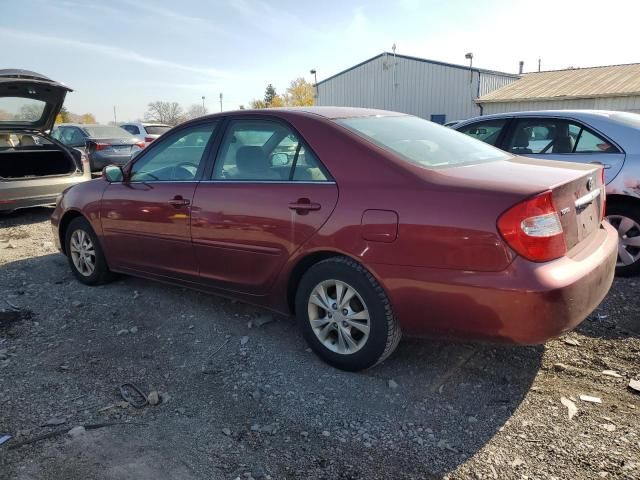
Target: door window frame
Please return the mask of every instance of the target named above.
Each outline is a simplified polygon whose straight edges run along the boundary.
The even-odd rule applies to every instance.
[[[521,156],[536,155],[544,156],[549,155],[557,155],[561,156],[568,155],[598,155],[621,154],[626,155],[626,153],[619,144],[612,140],[606,135],[594,128],[586,125],[580,120],[567,116],[537,116],[528,115],[524,116],[512,116],[508,117],[510,121],[508,128],[504,129],[502,138],[500,140],[500,144],[495,146],[508,153],[512,153],[507,150],[509,146],[509,140],[515,132],[516,127],[519,121],[536,121],[545,122],[564,121],[570,124],[574,124],[584,130],[596,136],[600,137],[605,141],[617,149],[617,152],[581,152],[559,153],[534,153],[521,155]],[[578,142],[576,141],[575,151]]]
[[[210,162],[210,157],[216,143],[220,141],[220,135],[223,129],[224,125],[223,119],[217,118],[215,119],[207,119],[187,124],[174,128],[171,134],[165,138],[158,139],[149,145],[123,168],[124,176],[122,182],[111,182],[113,183],[136,184],[159,184],[182,183],[191,183],[198,182],[202,180]],[[206,145],[196,174],[192,180],[148,180],[144,181],[138,180],[130,181],[132,167],[151,152],[173,141],[182,134],[186,130],[201,126],[213,126],[213,131]]]
[[[201,181],[208,183],[241,184],[253,183],[268,184],[310,184],[319,185],[336,184],[335,179],[329,170],[309,144],[296,128],[289,122],[281,118],[269,115],[243,114],[238,115],[228,115],[224,117],[221,126],[220,132],[215,145],[211,153],[210,163],[205,171]],[[291,131],[299,139],[299,146],[312,153],[318,163],[318,166],[328,180],[321,181],[309,181],[293,180],[290,174],[290,179],[274,180],[253,180],[213,179],[213,173],[217,162],[219,161],[220,149],[227,132],[233,122],[242,120],[251,121],[262,121],[278,123]],[[292,172],[296,166],[292,165]]]

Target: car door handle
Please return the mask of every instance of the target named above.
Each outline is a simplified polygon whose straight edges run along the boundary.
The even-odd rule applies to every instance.
[[[603,166],[604,170],[611,169],[612,165],[610,164],[605,164],[601,162],[597,161],[593,161],[595,162],[589,162],[592,164],[597,164]]]
[[[316,211],[321,209],[321,205],[317,203],[313,203],[308,199],[300,199],[296,202],[288,204],[289,209],[294,210],[298,213],[306,213],[310,211]]]
[[[169,204],[177,208],[182,206],[186,206],[190,204],[190,201],[180,196],[177,196],[172,199],[168,201]]]

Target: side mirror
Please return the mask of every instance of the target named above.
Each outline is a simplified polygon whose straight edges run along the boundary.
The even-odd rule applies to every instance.
[[[122,168],[118,166],[114,165],[107,165],[102,171],[102,175],[105,180],[110,183],[118,182],[122,182],[124,178],[124,174]]]
[[[289,158],[287,154],[285,153],[276,153],[271,156],[271,165],[275,167],[280,166],[287,166],[289,163]]]

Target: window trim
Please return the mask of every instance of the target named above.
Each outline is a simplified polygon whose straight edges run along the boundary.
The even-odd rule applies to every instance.
[[[582,121],[574,117],[566,116],[544,116],[528,115],[522,116],[499,117],[502,118],[507,118],[511,120],[508,132],[502,139],[500,146],[495,145],[509,154],[508,145],[508,141],[514,132],[518,122],[522,120],[549,121],[565,121],[569,123],[573,123],[581,128],[594,135],[602,138],[617,149],[617,152],[582,152],[560,153],[533,153],[520,156],[535,155],[557,155],[561,156],[568,155],[588,155],[619,154],[626,155],[626,153],[619,144],[612,140],[606,135],[601,132],[597,129],[587,125]]]
[[[213,145],[218,139],[221,130],[224,125],[221,118],[206,119],[176,127],[169,136],[158,141],[153,142],[148,146],[137,156],[124,167],[124,180],[119,183],[130,184],[144,184],[159,183],[163,184],[174,183],[185,183],[198,182],[204,179],[204,174],[208,166]],[[150,180],[148,181],[130,180],[133,166],[149,154],[148,152],[156,150],[186,130],[194,128],[199,126],[213,126],[213,131],[203,152],[203,155],[194,179],[190,180]]]
[[[208,183],[269,183],[278,184],[282,183],[291,184],[336,184],[334,177],[326,166],[301,133],[289,122],[284,119],[270,115],[236,114],[238,115],[225,115],[221,131],[213,152],[213,158],[209,169],[205,173],[201,181]],[[306,150],[311,152],[318,162],[319,167],[328,180],[322,181],[306,181],[284,180],[252,180],[214,179],[213,175],[216,165],[219,160],[220,148],[230,126],[234,121],[264,121],[278,123],[287,128],[299,138],[299,144]],[[290,179],[295,167],[292,165]]]

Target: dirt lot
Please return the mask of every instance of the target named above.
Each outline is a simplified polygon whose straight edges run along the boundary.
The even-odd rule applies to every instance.
[[[442,341],[404,340],[395,355],[379,367],[359,374],[342,373],[323,364],[308,350],[291,319],[273,318],[253,307],[175,287],[127,277],[106,286],[91,288],[74,281],[65,260],[52,245],[47,209],[35,209],[0,219],[0,431],[15,438],[0,446],[0,479],[214,479],[257,478],[353,479],[357,478],[640,479],[640,395],[627,387],[629,380],[640,376],[640,280],[618,279],[604,304],[578,330],[540,347],[520,347],[464,344]],[[138,409],[122,404],[118,387],[127,381],[136,384],[144,393],[159,392],[159,404]],[[112,422],[117,424],[66,433],[13,449],[9,447],[44,433]],[[574,403],[578,411],[571,421],[561,396]],[[582,394],[601,398],[601,404],[579,400]],[[605,370],[615,370],[619,378],[601,373]]]

